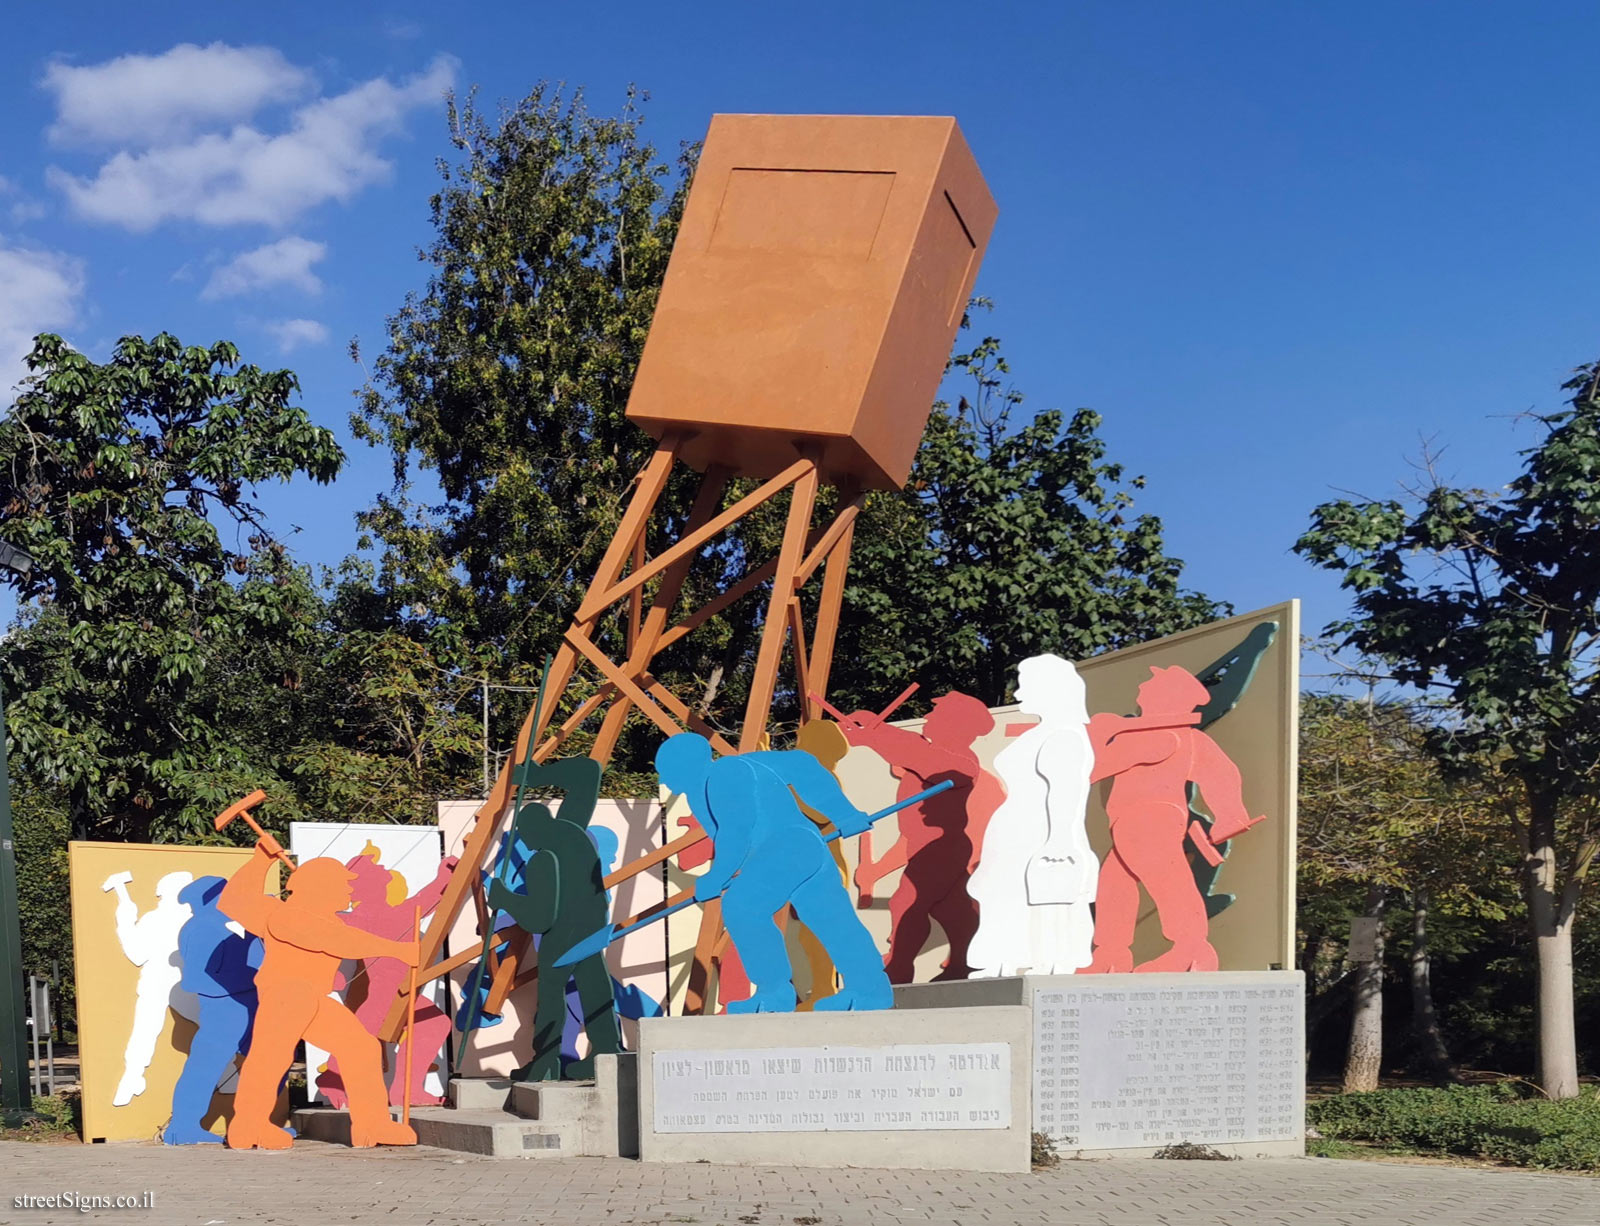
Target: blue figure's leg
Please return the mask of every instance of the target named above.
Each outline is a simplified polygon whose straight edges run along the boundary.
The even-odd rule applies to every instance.
[[[831,996],[816,1001],[815,1009],[821,1011],[884,1009],[893,1007],[893,991],[879,951],[857,914],[831,862],[826,870],[815,873],[796,889],[791,900],[800,919],[822,943],[843,980],[843,989]]]
[[[756,991],[747,1000],[729,1003],[729,1013],[794,1011],[797,1002],[788,954],[783,935],[773,917],[786,900],[783,891],[753,890],[736,877],[723,896],[723,919],[751,981],[756,985]]]
[[[561,1054],[564,1062],[571,1063],[578,1061],[577,1046],[577,1039],[582,1029],[582,1013],[576,983],[570,979],[566,989],[565,1000],[566,1013],[561,1042]]]
[[[223,1138],[203,1129],[201,1122],[209,1108],[213,1094],[237,1054],[245,1044],[251,1020],[250,1008],[236,998],[200,996],[199,1001],[199,1019],[189,1054],[173,1091],[171,1122],[162,1134],[166,1144],[221,1144]]]

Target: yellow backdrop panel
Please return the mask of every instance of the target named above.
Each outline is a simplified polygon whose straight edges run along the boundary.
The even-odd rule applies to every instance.
[[[116,928],[117,893],[103,889],[107,880],[121,873],[132,874],[126,888],[141,917],[157,906],[156,883],[169,874],[187,872],[196,878],[209,875],[228,877],[251,858],[248,849],[82,842],[68,844],[81,1071],[83,1136],[86,1141],[152,1140],[170,1117],[172,1091],[185,1060],[195,1025],[168,1008],[145,1078],[145,1088],[122,1107],[113,1104],[134,1025],[141,971],[123,950]],[[206,1123],[220,1135],[232,1096],[218,1094]]]

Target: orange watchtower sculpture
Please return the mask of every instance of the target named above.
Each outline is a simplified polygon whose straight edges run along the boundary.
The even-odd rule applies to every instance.
[[[468,897],[510,794],[512,768],[529,750],[542,762],[589,717],[604,713],[591,756],[607,761],[631,710],[637,709],[668,735],[693,728],[724,753],[756,749],[765,733],[786,639],[791,638],[798,694],[825,696],[855,519],[866,490],[899,487],[907,477],[995,220],[997,209],[954,119],[938,117],[715,115],[709,128],[630,398],[627,416],[659,440],[550,670],[547,694],[523,724],[517,745],[484,805],[435,920],[423,937],[423,981],[477,956],[438,962],[439,943]],[[648,671],[657,653],[771,580],[756,664],[737,747],[703,724]],[[717,534],[786,490],[791,497],[779,552],[705,606],[672,620],[691,560]],[[704,474],[698,495],[677,541],[651,559],[645,555],[646,530],[675,462]],[[612,659],[595,641],[602,616],[628,601],[624,659]],[[579,668],[594,670],[599,686],[555,727],[551,723],[563,693]],[[705,836],[697,829],[606,878],[613,886]],[[495,1012],[516,981],[516,945],[498,960],[487,1008]],[[799,593],[819,569],[823,572],[818,612],[808,635]],[[724,508],[726,484],[736,476],[764,479],[760,487]],[[818,490],[824,483],[838,488],[837,509],[814,524]],[[701,946],[707,955],[720,926],[714,903],[705,909]],[[703,1004],[705,961],[698,951],[689,1009]],[[406,1002],[397,999],[387,1030],[398,1033]],[[802,718],[821,713],[808,696]],[[642,589],[658,581],[648,610]]]

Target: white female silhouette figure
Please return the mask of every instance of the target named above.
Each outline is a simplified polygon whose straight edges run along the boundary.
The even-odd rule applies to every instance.
[[[194,994],[180,988],[182,967],[178,952],[178,932],[191,915],[191,908],[177,898],[181,890],[194,880],[190,872],[173,872],[160,878],[155,889],[157,905],[141,917],[126,888],[134,875],[126,871],[113,874],[101,887],[117,894],[116,923],[117,938],[125,955],[139,970],[134,1017],[124,1056],[124,1070],[113,1099],[113,1106],[125,1106],[146,1089],[145,1073],[154,1057],[169,1007],[190,1020],[197,1016],[198,1002]]]
[[[1016,698],[1020,710],[1041,720],[996,755],[994,767],[1007,793],[985,832],[978,865],[967,886],[979,906],[978,928],[967,956],[973,978],[1021,974],[1069,974],[1091,963],[1093,922],[1090,911],[1100,864],[1088,841],[1085,823],[1093,755],[1086,728],[1088,720],[1085,685],[1071,662],[1048,654],[1028,658],[1019,665]]]

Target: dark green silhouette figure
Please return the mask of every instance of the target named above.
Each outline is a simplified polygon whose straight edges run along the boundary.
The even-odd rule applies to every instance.
[[[602,766],[583,756],[541,765],[530,760],[517,767],[513,777],[519,798],[514,820],[515,835],[531,853],[521,892],[496,879],[490,887],[490,908],[508,913],[518,926],[536,938],[535,964],[539,971],[532,1060],[513,1074],[517,1081],[588,1079],[594,1076],[594,1055],[621,1050],[611,976],[603,953],[596,953],[568,968],[554,969],[540,963],[556,957],[610,922],[609,907],[597,849],[586,832],[599,794]],[[567,1015],[566,991],[569,975],[574,981],[592,1054],[563,1068],[561,1042]],[[563,793],[554,815],[544,802],[520,800],[529,791]]]
[[[1197,673],[1197,677],[1210,692],[1210,699],[1200,710],[1200,730],[1204,730],[1236,708],[1251,683],[1261,659],[1276,637],[1278,623],[1271,621],[1256,624],[1237,647]],[[1214,918],[1235,901],[1236,895],[1212,893],[1222,865],[1212,866],[1190,846],[1188,854],[1195,882],[1205,903],[1208,918]],[[1197,790],[1193,784],[1187,788],[1191,820],[1199,821],[1209,833],[1211,818],[1196,806]],[[1219,848],[1223,856],[1227,856],[1228,844],[1223,842]]]

